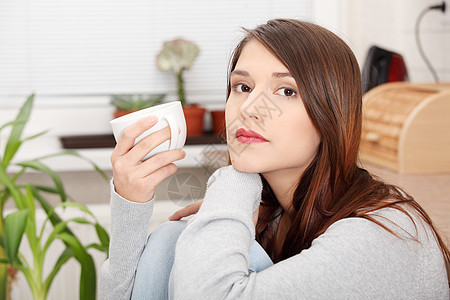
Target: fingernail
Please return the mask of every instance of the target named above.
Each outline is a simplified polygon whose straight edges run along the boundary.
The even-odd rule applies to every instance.
[[[169,219],[167,220],[172,221],[173,215],[172,215],[167,218]]]
[[[181,150],[182,155],[185,156],[186,156],[186,152],[183,150]]]
[[[148,119],[149,123],[153,124],[157,119],[157,117],[153,115],[151,116],[149,116]]]

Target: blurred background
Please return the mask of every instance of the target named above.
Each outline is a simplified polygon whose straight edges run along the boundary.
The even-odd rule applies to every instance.
[[[158,197],[149,231],[167,218],[173,211],[202,197],[207,179],[215,169],[226,164],[226,144],[212,137],[213,127],[212,111],[223,110],[225,106],[226,78],[228,63],[232,50],[243,35],[242,27],[251,28],[272,18],[296,18],[313,22],[328,28],[347,42],[354,52],[363,71],[370,49],[373,45],[399,55],[407,72],[401,79],[414,83],[432,83],[436,80],[420,53],[417,43],[417,22],[420,14],[428,7],[446,2],[446,11],[430,10],[422,16],[419,36],[423,50],[443,86],[428,93],[441,93],[450,81],[450,22],[449,1],[413,0],[261,0],[193,1],[171,0],[162,1],[128,0],[0,0],[0,125],[12,120],[29,94],[36,93],[35,102],[30,121],[25,130],[27,135],[50,129],[45,136],[22,147],[16,158],[17,161],[65,150],[61,137],[91,137],[95,140],[112,134],[109,123],[116,108],[111,103],[111,95],[142,95],[165,94],[163,102],[177,100],[176,78],[172,74],[163,72],[156,66],[156,58],[164,42],[180,38],[193,42],[199,47],[199,54],[189,70],[184,71],[186,100],[190,104],[195,103],[205,109],[202,137],[193,137],[186,146],[187,158],[177,163],[179,172],[158,186]],[[387,181],[400,185],[417,198],[428,211],[446,237],[450,237],[449,213],[450,207],[450,174],[444,171],[402,172],[399,168],[376,163],[372,160],[361,164]],[[76,201],[89,205],[105,227],[109,229],[109,183],[100,178],[88,163],[68,158],[56,158],[48,159],[48,165],[60,175],[69,194]],[[71,288],[78,273],[78,265],[67,266],[50,293],[50,299],[77,299],[77,289]],[[110,176],[111,170],[109,159],[113,146],[97,143],[94,147],[80,146],[74,150],[93,161]],[[29,297],[22,279],[13,291],[16,300]],[[47,182],[51,179],[30,172],[24,175],[24,181]],[[446,152],[439,164],[450,164],[450,152]],[[447,131],[437,139],[449,141]],[[101,264],[105,256],[97,256],[97,266]],[[0,137],[4,139],[9,133],[5,129]],[[428,142],[419,140],[419,148]],[[67,296],[68,287],[75,293]]]
[[[174,80],[171,75],[158,70],[155,64],[156,56],[165,41],[180,37],[194,42],[200,47],[200,55],[186,77],[186,88],[192,101],[207,104],[211,103],[223,104],[227,65],[230,54],[242,34],[240,27],[252,27],[274,17],[296,18],[313,21],[326,27],[342,37],[353,49],[362,68],[370,46],[375,45],[400,53],[405,58],[411,82],[424,82],[433,80],[420,56],[415,43],[414,30],[415,21],[423,8],[441,2],[426,0],[371,1],[341,0],[257,1],[154,1],[134,0],[125,2],[100,0],[93,1],[11,0],[1,0],[0,5],[0,98],[2,106],[11,105],[13,97],[19,97],[18,102],[31,92],[36,92],[39,98],[50,96],[57,97],[54,101],[61,105],[75,97],[101,96],[120,93],[168,93],[167,101],[175,97]],[[423,19],[421,31],[424,49],[440,75],[442,81],[450,81],[449,41],[450,21],[449,12],[432,11]]]

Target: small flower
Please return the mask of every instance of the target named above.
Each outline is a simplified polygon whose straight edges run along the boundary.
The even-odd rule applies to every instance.
[[[171,71],[178,75],[181,72],[190,68],[195,60],[199,53],[199,49],[197,45],[192,42],[182,39],[175,39],[175,40],[164,42],[163,47],[161,51],[157,56],[157,65],[160,70],[166,72]]]

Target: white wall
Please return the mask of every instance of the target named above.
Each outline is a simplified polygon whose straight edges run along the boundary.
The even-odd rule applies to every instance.
[[[420,55],[415,42],[414,29],[415,23],[419,14],[425,7],[441,3],[440,0],[367,0],[346,0],[344,4],[347,8],[346,24],[342,26],[345,34],[349,37],[351,45],[357,56],[359,63],[363,65],[369,47],[374,44],[403,55],[407,65],[410,81],[417,82],[432,82],[433,78]],[[450,12],[449,1],[447,0],[447,8],[446,15],[437,10],[429,12],[423,18],[420,29],[422,43],[424,50],[439,76],[441,81],[450,81],[450,59],[448,54],[450,50]]]
[[[414,33],[414,26],[417,16],[424,7],[441,2],[437,0],[326,0],[315,0],[314,5],[314,17],[316,22],[330,29],[339,35],[348,43],[355,53],[362,67],[369,47],[374,44],[398,52],[404,56],[409,73],[410,80],[416,82],[425,82],[432,81],[432,77],[420,56],[415,44]],[[50,135],[97,133],[110,132],[108,121],[111,119],[112,108],[107,104],[108,100],[104,98],[98,99],[87,99],[80,101],[76,99],[43,99],[38,97],[36,108],[33,114],[29,130],[35,132],[39,129],[51,129]],[[421,31],[424,49],[441,78],[441,81],[450,81],[450,58],[447,54],[450,50],[450,16],[445,19],[441,12],[434,11],[428,13],[423,20]],[[15,108],[26,99],[11,99],[11,101],[0,102],[0,123],[8,121],[15,115]],[[199,103],[206,105],[208,109],[218,109],[224,107],[224,103],[216,104],[205,99]],[[210,116],[206,115],[206,129],[210,128]],[[449,6],[446,14],[450,14]]]

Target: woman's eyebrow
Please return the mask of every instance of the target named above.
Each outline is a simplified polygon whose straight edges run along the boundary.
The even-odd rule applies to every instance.
[[[231,74],[232,75],[240,75],[245,77],[249,77],[251,75],[246,71],[236,69],[232,71]]]
[[[278,78],[289,77],[294,77],[288,72],[274,72],[273,74],[272,72],[272,77]]]
[[[272,77],[278,78],[289,77],[293,77],[290,72],[274,72],[273,74],[272,72]],[[238,75],[246,77],[248,77],[250,76],[249,72],[241,70],[236,69],[231,72],[231,75]]]

